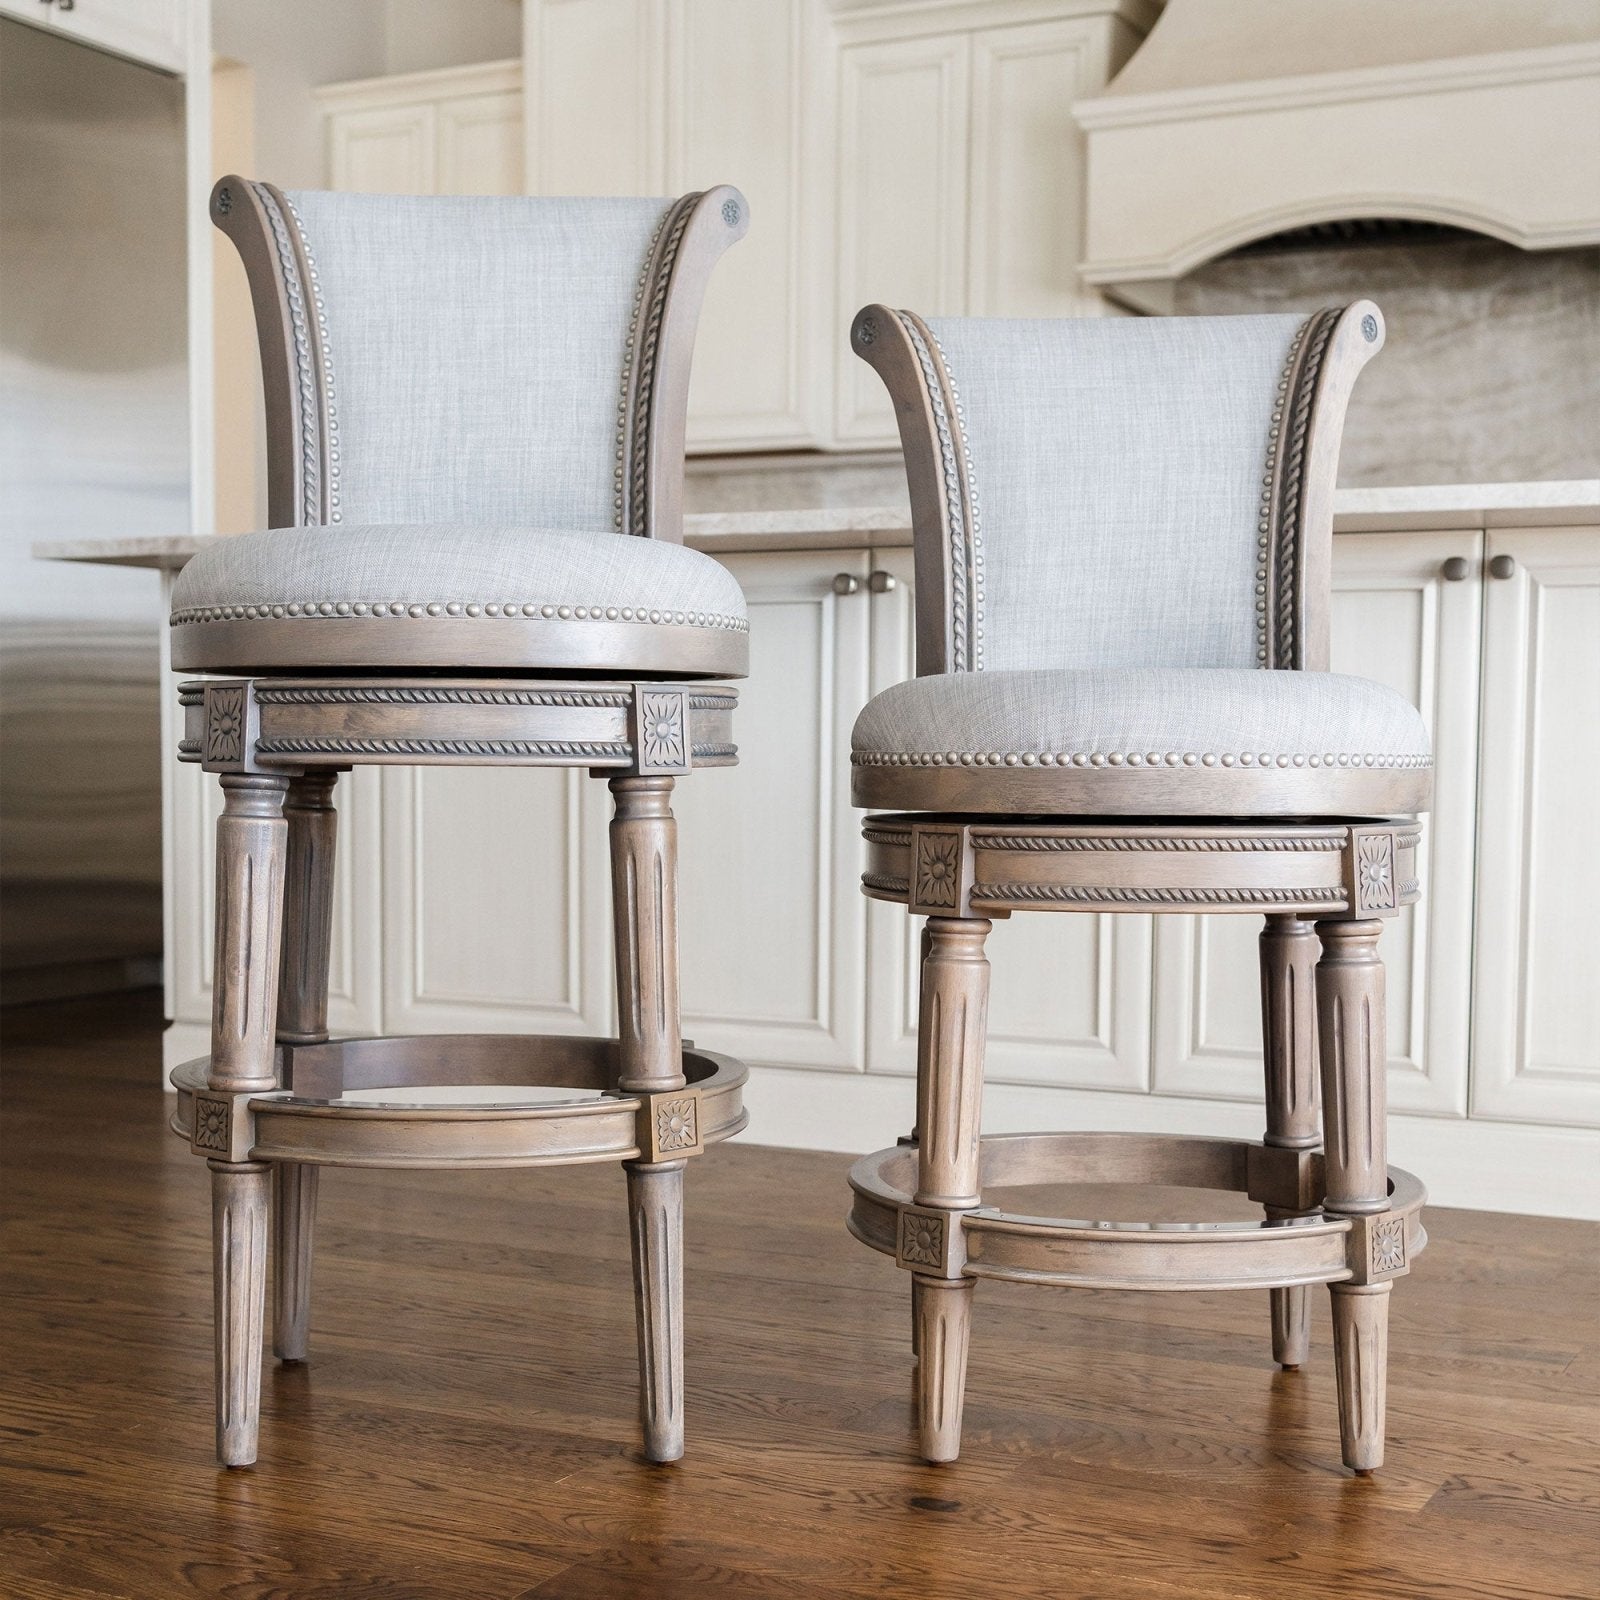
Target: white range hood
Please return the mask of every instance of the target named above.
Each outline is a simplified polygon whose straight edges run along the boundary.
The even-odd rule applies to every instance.
[[[1600,242],[1600,0],[1171,0],[1148,38],[1105,91],[1073,106],[1088,143],[1085,280],[1134,290],[1127,298],[1159,300],[1159,285],[1250,240],[1305,225],[1351,219],[1405,218],[1470,228],[1531,250]]]

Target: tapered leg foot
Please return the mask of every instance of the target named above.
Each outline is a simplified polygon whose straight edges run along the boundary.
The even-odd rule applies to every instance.
[[[1335,1361],[1337,1377],[1342,1454],[1345,1465],[1364,1476],[1382,1466],[1384,1455],[1390,1283],[1359,1286],[1339,1284],[1331,1286]]]
[[[972,1300],[975,1286],[971,1280],[919,1279],[916,1301],[918,1328],[918,1398],[920,1453],[930,1463],[952,1462],[959,1456]]]
[[[682,1231],[683,1166],[627,1168],[641,1379],[640,1406],[644,1453],[649,1460],[662,1463],[679,1460],[684,1452],[684,1429]]]
[[[1309,1354],[1310,1286],[1300,1285],[1270,1290],[1273,1359],[1285,1370],[1296,1370],[1306,1362]]]
[[[319,1168],[301,1163],[280,1163],[273,1167],[274,1355],[283,1362],[302,1362],[307,1359],[314,1232]]]
[[[223,1466],[248,1466],[256,1460],[258,1446],[270,1176],[269,1168],[259,1164],[232,1166],[213,1161],[212,1171],[217,1454]]]

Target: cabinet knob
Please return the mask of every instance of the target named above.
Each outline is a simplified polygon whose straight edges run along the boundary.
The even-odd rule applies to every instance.
[[[75,0],[54,0],[59,10],[64,12],[73,10],[75,6]]]
[[[832,584],[832,589],[835,594],[841,596],[853,595],[859,591],[861,586],[859,578],[852,574],[845,572],[840,572],[833,577]]]
[[[1470,565],[1466,558],[1458,555],[1446,559],[1441,565],[1441,574],[1444,580],[1450,582],[1464,581],[1469,575]]]
[[[892,574],[880,568],[871,572],[868,579],[868,587],[873,594],[880,594],[893,591],[897,586],[897,578]]]
[[[1500,554],[1493,557],[1489,563],[1489,571],[1492,577],[1502,580],[1509,579],[1514,575],[1516,568],[1516,562],[1510,554]]]

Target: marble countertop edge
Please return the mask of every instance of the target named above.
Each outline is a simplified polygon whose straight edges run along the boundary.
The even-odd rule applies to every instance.
[[[1346,489],[1335,494],[1335,532],[1392,532],[1600,524],[1600,479]],[[874,507],[723,511],[689,514],[685,519],[685,543],[713,554],[906,547],[911,543],[910,518],[901,507]],[[198,551],[226,535],[184,534],[119,538],[60,539],[35,542],[31,554],[39,559],[170,570],[180,568]]]

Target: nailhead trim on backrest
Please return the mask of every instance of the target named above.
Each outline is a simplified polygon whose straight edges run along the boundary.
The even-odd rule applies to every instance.
[[[321,351],[322,394],[326,409],[326,466],[328,483],[327,518],[329,523],[341,522],[340,493],[341,454],[339,444],[333,366],[326,314],[315,257],[299,213],[292,201],[285,195],[285,203],[296,228],[305,258],[315,319],[317,348]]]
[[[915,320],[900,311],[896,314],[918,358],[936,430],[949,535],[950,585],[948,604],[950,671],[982,670],[984,623],[983,561],[979,503],[958,391],[936,339],[931,350]],[[954,418],[945,402],[941,374],[949,385],[955,410]]]

